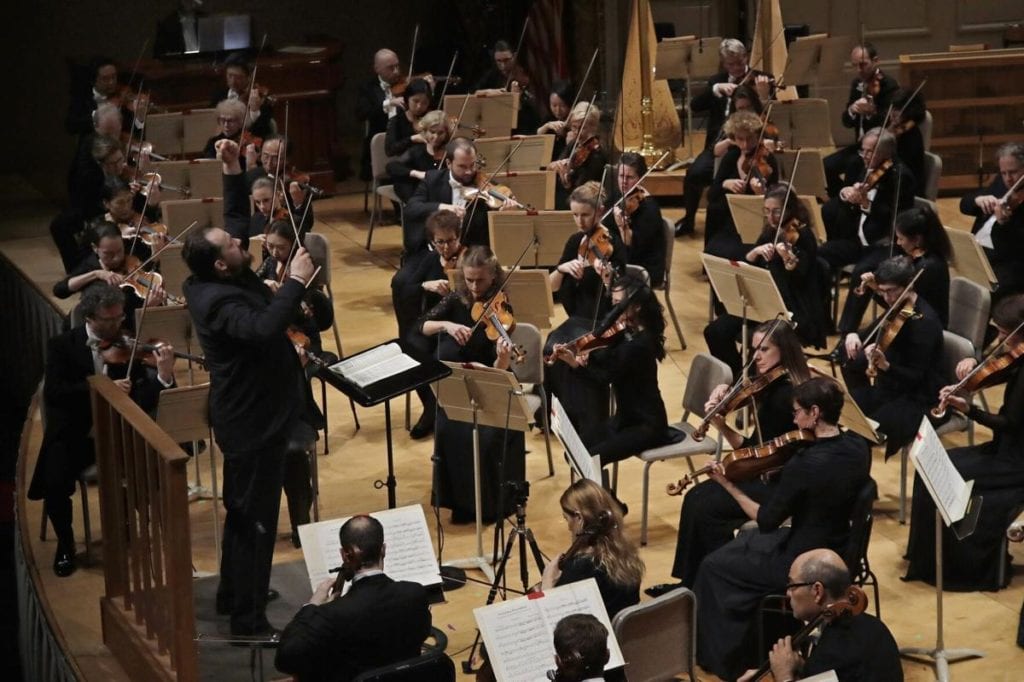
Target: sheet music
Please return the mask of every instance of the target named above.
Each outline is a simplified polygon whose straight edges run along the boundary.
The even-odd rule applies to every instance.
[[[370,513],[383,525],[386,548],[383,571],[394,580],[406,580],[428,586],[437,585],[442,582],[423,508],[418,504]],[[311,586],[314,590],[324,579],[336,577],[328,571],[341,565],[338,531],[351,516],[299,526],[299,530],[305,562]]]
[[[581,476],[602,485],[601,469],[599,459],[591,455],[579,436],[574,426],[566,414],[562,405],[557,397],[552,396],[552,410],[553,414],[551,422],[552,429],[568,452],[571,459]]]
[[[474,616],[486,645],[490,661],[499,682],[527,682],[547,680],[546,672],[555,667],[553,640],[554,629],[561,618],[575,613],[588,613],[593,615],[609,630],[608,645],[610,656],[606,670],[623,666],[624,662],[595,580],[589,579],[545,591],[542,596],[527,596],[474,609]]]
[[[837,674],[833,669],[813,676],[812,677],[802,678],[803,682],[840,682]]]
[[[403,352],[397,343],[387,343],[331,365],[329,369],[359,387],[363,387],[403,372],[418,366],[418,362]]]
[[[974,481],[965,482],[959,472],[954,466],[927,416],[924,416],[909,454],[917,470],[935,502],[947,526],[964,518]]]

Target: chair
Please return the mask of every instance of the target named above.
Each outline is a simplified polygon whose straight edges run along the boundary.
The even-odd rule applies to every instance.
[[[638,454],[639,459],[644,462],[642,490],[641,537],[641,545],[647,545],[647,538],[650,467],[654,462],[685,457],[692,474],[695,470],[692,461],[694,455],[713,455],[717,458],[721,454],[722,440],[721,434],[715,441],[707,437],[700,441],[691,438],[695,428],[686,421],[691,413],[703,418],[706,399],[716,385],[732,383],[732,373],[728,365],[706,353],[697,353],[692,361],[682,401],[683,413],[682,420],[672,426],[686,433],[687,438],[680,442],[649,449]]]
[[[673,224],[668,218],[663,218],[665,232],[666,248],[666,262],[663,285],[659,288],[663,291],[667,310],[668,310],[679,340],[682,349],[685,350],[687,347],[672,301],[670,294],[671,277],[670,277],[675,241],[675,229]]]
[[[934,153],[925,151],[924,156],[924,177],[922,180],[922,190],[924,197],[931,201],[936,201],[939,188],[939,182],[941,175],[943,165],[941,157]]]
[[[543,386],[543,346],[540,332],[534,325],[520,322],[516,324],[515,328],[510,335],[514,343],[523,347],[526,352],[526,360],[521,364],[513,364],[512,369],[518,380],[524,384],[532,384],[536,386]],[[550,477],[554,475],[553,461],[550,438],[549,409],[546,392],[542,389],[539,394],[527,393],[525,397],[532,413],[536,414],[537,408],[541,409],[545,440]]]
[[[930,111],[926,110],[923,120],[920,122],[919,127],[921,133],[924,151],[926,152],[930,151],[933,127],[933,117]]]
[[[403,223],[402,211],[404,204],[395,192],[393,185],[382,185],[381,181],[389,179],[386,169],[386,165],[389,159],[385,151],[385,141],[386,133],[378,133],[373,136],[370,144],[373,199],[373,208],[372,208],[366,249],[370,251],[374,229],[382,209],[382,197],[390,200],[399,206],[400,215],[399,223]]]
[[[927,208],[937,215],[939,215],[939,210],[937,205],[933,200],[918,196],[913,197],[914,204],[914,208]]]
[[[686,673],[692,682],[696,680],[695,669],[696,634],[696,597],[690,589],[680,587],[649,601],[625,608],[613,617],[612,628],[626,662],[629,682],[640,682],[671,679],[681,673]]]
[[[976,358],[983,346],[990,315],[991,301],[991,291],[966,278],[958,276],[951,279],[949,293],[949,319],[947,327],[949,331],[966,339],[973,344]]]
[[[434,645],[424,643],[422,655],[366,671],[353,678],[353,682],[453,682],[457,679],[454,663],[445,652],[448,637],[440,630],[432,626],[430,635],[435,641]]]

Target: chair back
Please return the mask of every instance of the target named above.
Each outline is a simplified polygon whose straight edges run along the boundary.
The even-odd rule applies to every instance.
[[[933,118],[931,112],[926,110],[925,115],[919,126],[922,138],[923,147],[926,152],[930,151],[933,127]]]
[[[649,286],[650,284],[650,276],[646,269],[642,266],[634,264],[627,264],[625,267],[625,274],[642,281]]]
[[[331,254],[330,245],[327,239],[323,234],[312,232],[308,232],[304,238],[304,245],[315,265],[321,267],[312,285],[318,287],[325,286],[329,286],[331,282]]]
[[[975,357],[975,347],[969,340],[948,330],[943,330],[943,352],[941,374],[946,384],[952,384],[957,382],[956,373],[956,367],[963,359]]]
[[[389,158],[385,150],[385,143],[386,133],[377,133],[371,138],[370,149],[372,177],[376,180],[382,180],[389,177],[385,168]]]
[[[991,291],[966,278],[958,276],[951,279],[949,294],[949,311],[948,330],[968,340],[973,344],[975,354],[983,347],[985,335],[990,316],[991,300]]]
[[[617,614],[612,622],[612,627],[626,663],[630,682],[639,682],[667,680],[684,673],[692,675],[695,669],[696,629],[695,618],[697,605],[694,593],[686,588],[678,588],[659,597],[624,609]]]
[[[415,658],[367,671],[353,678],[353,682],[455,682],[456,678],[455,665],[449,656],[442,651],[432,651]]]
[[[931,152],[924,152],[924,178],[922,184],[921,190],[925,198],[935,202],[937,198],[939,187],[939,181],[941,176],[943,164],[941,157]]]
[[[702,418],[705,414],[704,405],[715,386],[722,384],[731,384],[733,380],[731,369],[727,364],[707,353],[702,352],[695,355],[692,361],[683,397],[682,406],[684,410],[684,419],[690,412]]]
[[[869,478],[856,497],[851,511],[850,522],[850,533],[846,549],[843,554],[843,558],[850,572],[851,578],[854,583],[863,583],[858,578],[866,577],[869,568],[867,564],[867,554],[873,522],[873,504],[877,496],[877,485],[874,480]]]
[[[526,356],[524,362],[520,364],[513,363],[511,368],[517,379],[522,383],[543,384],[543,349],[540,331],[537,327],[529,323],[517,322],[513,331],[510,336],[515,344],[523,347],[526,352]]]

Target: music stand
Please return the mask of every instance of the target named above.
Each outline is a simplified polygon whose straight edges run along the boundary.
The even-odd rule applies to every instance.
[[[957,274],[987,289],[994,289],[998,282],[997,277],[982,246],[975,240],[974,235],[967,231],[945,227],[946,234],[949,238],[952,248],[951,267],[955,269]]]
[[[164,221],[170,235],[172,236],[182,231],[196,221],[196,228],[201,229],[207,227],[224,227],[223,204],[223,198],[203,198],[165,201],[161,202]]]
[[[749,244],[755,243],[760,236],[764,224],[763,209],[763,197],[757,196],[732,194],[726,195],[731,215],[741,238],[744,243]],[[790,195],[790,203],[799,200],[806,210],[810,219],[809,226],[820,244],[825,241],[825,233],[821,216],[821,210],[814,196],[798,195]]]
[[[203,153],[206,144],[210,137],[216,135],[218,129],[216,108],[205,108],[182,111],[183,133],[182,151],[186,155]]]
[[[394,471],[394,456],[390,401],[395,398],[449,375],[451,371],[447,366],[433,359],[428,359],[407,370],[362,387],[358,386],[329,368],[321,368],[315,375],[337,389],[363,407],[371,407],[383,403],[385,408],[385,432],[386,438],[387,476],[384,482],[378,479],[374,483],[375,488],[387,487],[388,509],[396,508],[397,481]],[[388,344],[400,345],[397,338],[348,357],[342,362],[351,360]]]
[[[692,49],[698,42],[696,36],[691,36],[667,38],[657,44],[655,59],[655,76],[659,79],[676,79],[686,81],[684,111],[685,111],[686,143],[688,158],[693,159],[696,155],[693,145],[693,126],[691,106],[692,92],[690,85],[691,75],[690,70]]]
[[[935,517],[935,578],[936,600],[936,644],[934,648],[912,647],[902,647],[898,650],[901,656],[932,658],[935,666],[936,679],[942,682],[949,682],[949,663],[986,656],[983,651],[969,648],[945,649],[943,629],[943,524],[948,525],[960,541],[974,532],[983,500],[982,496],[972,496],[973,481],[965,482],[950,460],[946,451],[930,422],[925,414],[910,451],[910,458],[936,506]]]
[[[483,550],[482,524],[482,506],[479,431],[480,425],[523,432],[528,431],[531,418],[531,412],[520,384],[512,372],[456,363],[444,362],[448,374],[434,386],[439,407],[443,408],[449,420],[473,424],[472,442],[473,454],[476,542],[476,555],[465,559],[446,562],[450,567],[478,569],[487,575],[489,580],[494,580],[494,572]]]
[[[880,444],[883,440],[877,432],[878,423],[866,416],[862,410],[850,394],[842,380],[834,376],[830,376],[815,366],[808,364],[813,377],[820,377],[832,379],[838,384],[843,392],[844,400],[839,420],[839,424],[864,438],[873,444]]]
[[[550,329],[555,312],[550,282],[547,271],[542,269],[519,269],[507,275],[508,281],[506,292],[513,306],[517,322],[532,324],[540,329]]]
[[[562,443],[574,473],[584,478],[603,486],[602,468],[599,456],[590,454],[557,397],[553,395],[552,402],[552,411],[551,428]]]
[[[796,167],[796,158],[797,152],[791,151],[776,152],[775,156],[779,163],[780,169],[780,179],[787,181],[800,196],[814,196],[824,200],[828,198],[826,181],[823,163],[823,152],[819,149],[809,149],[805,148],[800,151],[801,157],[800,165]],[[794,166],[796,171],[794,176]]]
[[[553,210],[555,206],[555,187],[556,175],[554,171],[541,170],[521,171],[507,171],[503,170],[493,177],[493,183],[507,186],[519,202],[536,210]]]
[[[503,159],[516,149],[515,153],[510,157],[504,169],[510,171],[536,171],[544,168],[550,163],[553,151],[555,136],[548,134],[539,135],[515,135],[504,137],[488,137],[475,140],[478,158],[482,158],[496,166]],[[484,165],[484,171],[488,166]]]
[[[799,37],[789,45],[787,59],[782,79],[787,86],[798,86],[809,85],[814,82],[820,57],[822,44],[828,39],[827,34],[817,34],[808,36]]]
[[[475,94],[463,95],[445,95],[443,109],[447,117],[457,117],[461,114],[460,126],[464,128],[478,126],[493,137],[498,136],[509,135],[517,126],[519,106],[519,93],[510,92],[496,95]]]
[[[144,139],[152,144],[154,151],[165,156],[183,156],[184,135],[183,126],[183,116],[181,112],[154,114],[147,114],[145,124]]]
[[[530,242],[534,239],[532,260],[527,253],[522,262],[523,267],[549,268],[554,267],[559,263],[567,241],[578,230],[569,211],[544,211],[532,212],[512,210],[487,212],[489,239],[492,250],[499,262],[514,263]]]
[[[788,151],[831,148],[835,146],[831,130],[829,100],[821,98],[809,98],[778,102],[772,107],[771,120],[779,130],[779,139]]]

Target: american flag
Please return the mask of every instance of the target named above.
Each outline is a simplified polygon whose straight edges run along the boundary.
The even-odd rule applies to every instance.
[[[548,96],[553,81],[566,78],[568,72],[564,48],[562,21],[564,0],[535,0],[528,14],[529,24],[517,59],[530,77],[531,90],[535,98],[537,108],[542,118],[548,116]]]

